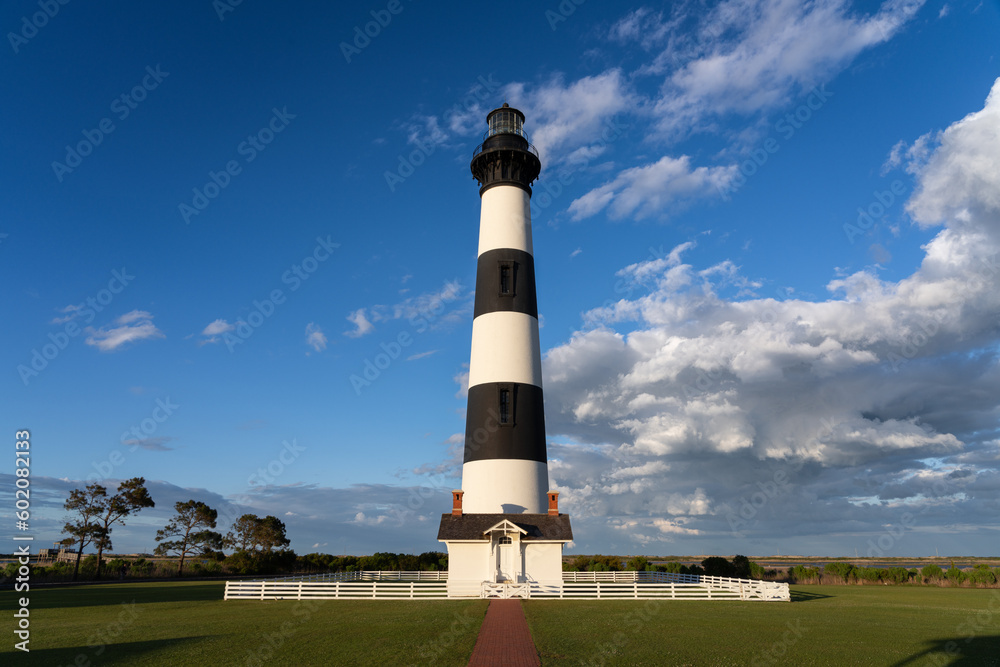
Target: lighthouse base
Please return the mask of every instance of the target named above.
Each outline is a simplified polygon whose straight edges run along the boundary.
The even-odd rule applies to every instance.
[[[448,597],[481,597],[486,588],[483,584],[499,584],[504,589],[517,588],[518,584],[547,584],[560,585],[562,581],[562,554],[564,545],[572,539],[572,531],[568,515],[530,514],[447,514],[442,516],[438,539],[446,545],[449,557]]]

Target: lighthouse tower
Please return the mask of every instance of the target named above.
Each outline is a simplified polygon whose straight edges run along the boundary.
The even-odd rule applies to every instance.
[[[572,538],[569,517],[558,512],[557,493],[549,493],[539,337],[530,211],[531,183],[540,175],[540,160],[523,129],[524,113],[505,104],[489,113],[483,142],[474,152],[470,170],[480,185],[481,211],[462,485],[453,495],[453,512],[443,516],[439,536],[449,550],[449,590],[451,595],[526,596],[532,583],[561,583],[561,547]]]

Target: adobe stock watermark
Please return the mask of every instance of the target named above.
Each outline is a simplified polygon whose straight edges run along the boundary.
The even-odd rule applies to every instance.
[[[792,464],[783,466],[774,471],[770,480],[762,482],[755,482],[758,490],[746,496],[741,496],[738,511],[732,511],[727,505],[728,513],[726,518],[733,536],[741,539],[746,537],[745,530],[755,528],[760,523],[756,518],[762,509],[774,500],[790,493],[793,488],[791,478],[796,474],[801,471],[805,464],[805,459],[800,458]],[[820,439],[832,434],[837,423],[824,417],[820,419],[820,428],[814,439]]]
[[[243,0],[213,0],[212,5],[213,8],[216,12],[220,22],[224,21],[228,13],[234,12],[236,8],[242,4]]]
[[[754,656],[750,664],[754,667],[763,667],[768,665],[785,664],[790,664],[787,654],[799,641],[803,637],[804,630],[801,625],[801,618],[786,622],[787,629],[783,632],[781,637],[762,652]]]
[[[149,417],[145,418],[121,434],[120,441],[121,446],[126,448],[130,454],[140,447],[145,447],[153,444],[153,448],[166,449],[161,445],[149,442],[161,425],[169,419],[180,406],[171,402],[170,396],[163,399],[157,399]],[[120,449],[113,449],[103,461],[91,461],[95,472],[88,475],[87,483],[96,483],[110,478],[116,468],[124,464],[126,460],[125,454]]]
[[[884,363],[888,364],[894,373],[898,373],[902,367],[917,356],[921,348],[927,345],[940,330],[945,318],[943,314],[934,312],[921,319],[916,328],[905,336],[902,343],[889,352]]]
[[[442,632],[433,640],[420,645],[417,649],[417,654],[421,660],[420,663],[410,663],[410,667],[414,667],[418,664],[440,665],[442,654],[452,647],[456,641],[478,623],[482,623],[480,619],[468,614],[460,613],[456,611],[453,615],[453,620],[447,629]]]
[[[249,487],[263,487],[271,484],[284,473],[286,467],[295,462],[307,448],[297,445],[297,441],[294,437],[290,443],[287,439],[281,442],[282,447],[278,455],[264,466],[259,468],[246,479]]]
[[[384,9],[370,11],[373,20],[367,22],[362,26],[354,26],[353,39],[351,43],[341,41],[339,47],[347,63],[351,63],[353,57],[358,55],[372,43],[392,21],[394,17],[402,13],[405,8],[400,0],[389,0]]]
[[[89,156],[116,128],[114,121],[108,117],[100,119],[93,129],[82,129],[83,138],[74,145],[65,145],[66,152],[64,162],[54,161],[50,164],[57,180],[60,184],[66,175],[71,173],[83,163],[83,159]],[[149,93],[158,88],[164,79],[169,76],[169,72],[162,72],[158,63],[154,68],[150,66],[145,67],[146,74],[133,88],[115,98],[110,104],[109,109],[120,121],[126,120],[141,102],[146,100]]]
[[[609,659],[613,660],[612,664],[619,664],[622,652],[622,647],[628,643],[630,635],[634,636],[650,629],[650,624],[657,612],[661,610],[661,601],[655,600],[646,600],[641,607],[631,609],[617,625],[620,629],[599,645],[596,654],[591,656],[585,664],[589,667],[602,667],[608,664]]]
[[[30,17],[26,15],[21,18],[21,28],[18,33],[8,32],[8,39],[15,54],[19,53],[21,47],[26,44],[59,13],[61,7],[69,4],[70,0],[39,0],[37,4],[41,11],[33,13]]]
[[[203,186],[191,188],[193,194],[190,204],[182,201],[178,206],[179,213],[186,224],[190,224],[191,218],[200,215],[221,192],[231,184],[232,180],[242,172],[244,164],[249,164],[273,142],[277,134],[281,133],[297,115],[289,113],[286,106],[280,110],[272,107],[272,116],[266,124],[256,132],[249,135],[237,145],[235,150],[238,155],[243,157],[243,163],[236,159],[228,160],[219,171],[209,170],[208,179]]]
[[[248,667],[262,667],[267,664],[272,664],[272,658],[276,657],[276,652],[290,639],[294,636],[298,629],[311,618],[312,614],[327,601],[315,600],[298,600],[291,608],[291,619],[287,619],[278,624],[276,619],[272,626],[272,630],[260,636],[261,642],[254,648],[247,648],[243,662]]]
[[[561,0],[555,10],[546,10],[544,15],[552,31],[556,30],[559,24],[564,22],[587,0]]]
[[[49,342],[31,350],[31,358],[27,365],[19,364],[16,369],[24,385],[28,386],[30,380],[38,376],[69,345],[69,341],[85,330],[75,321],[77,317],[83,317],[86,326],[92,323],[97,314],[103,311],[112,301],[115,295],[120,294],[135,277],[127,272],[123,266],[121,270],[113,270],[106,287],[98,291],[96,295],[89,297],[81,303],[63,310],[69,315],[54,322],[64,324],[63,331],[48,334]]]
[[[287,296],[281,288],[275,288],[262,300],[253,300],[249,313],[245,319],[238,320],[231,331],[222,332],[222,339],[231,354],[237,346],[247,341],[276,311],[278,307],[286,302]],[[281,279],[282,283],[290,286],[289,293],[295,292],[318,270],[321,265],[329,259],[340,244],[332,242],[330,235],[325,238],[317,237],[316,244],[311,253],[282,273]]]
[[[586,147],[593,150],[587,153],[585,157],[570,164],[560,166],[552,178],[541,178],[533,188],[534,194],[530,202],[530,210],[533,222],[537,222],[541,212],[551,206],[564,192],[564,188],[573,183],[576,173],[586,168],[590,163],[592,155],[601,155],[606,147],[624,135],[626,130],[630,129],[631,125],[623,123],[616,116],[604,121],[599,140]]]
[[[443,473],[436,473],[428,478],[429,484],[409,488],[409,497],[404,508],[398,505],[392,505],[385,514],[396,521],[399,525],[403,525],[409,516],[419,511],[431,498],[440,497],[441,492],[450,490],[454,486],[448,483],[450,479]]]
[[[381,351],[372,356],[364,359],[362,371],[349,376],[349,381],[357,396],[361,395],[363,389],[372,385],[401,355],[404,349],[412,345],[414,338],[410,332],[405,330],[398,333],[395,339],[378,344]],[[430,328],[435,321],[440,318],[445,308],[445,304],[456,299],[457,295],[449,291],[442,296],[413,314],[408,321],[416,334],[421,334]]]
[[[716,187],[724,201],[731,201],[731,195],[744,186],[749,178],[755,174],[768,162],[769,158],[780,150],[781,144],[773,137],[769,136],[759,147],[751,151],[748,158],[739,163],[736,175],[724,184],[717,183]],[[783,140],[787,142],[812,118],[815,112],[820,110],[834,94],[826,89],[826,83],[810,91],[803,103],[775,123],[774,131],[781,135]]]
[[[867,543],[868,549],[866,553],[868,558],[884,558],[908,532],[912,532],[917,525],[917,517],[931,509],[932,504],[924,504],[921,510],[915,514],[906,511],[900,515],[898,524],[888,524],[877,538],[869,539]],[[920,493],[926,499],[940,499],[953,495],[955,491],[945,480],[940,478],[934,480],[926,491]]]
[[[419,138],[412,140],[416,148],[406,153],[400,153],[397,157],[398,164],[395,171],[386,170],[383,176],[391,193],[415,173],[416,169],[425,163],[428,157],[434,153],[436,147],[432,142],[422,141]],[[492,74],[487,77],[479,76],[476,83],[471,89],[469,93],[445,112],[443,118],[449,118],[457,114],[472,110],[480,103],[488,100],[493,97],[502,85],[493,79]]]
[[[897,179],[891,183],[888,190],[873,192],[874,200],[867,206],[857,208],[858,217],[855,223],[844,223],[843,230],[850,244],[854,244],[856,237],[861,236],[875,225],[882,221],[892,205],[905,193],[906,187],[902,181]]]

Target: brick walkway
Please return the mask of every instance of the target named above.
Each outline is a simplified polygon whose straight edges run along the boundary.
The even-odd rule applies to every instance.
[[[477,639],[468,667],[540,667],[540,662],[519,600],[491,600]]]

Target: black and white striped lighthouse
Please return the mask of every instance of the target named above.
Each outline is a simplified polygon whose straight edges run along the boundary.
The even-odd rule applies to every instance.
[[[480,183],[481,212],[462,486],[465,513],[545,513],[548,484],[539,335],[530,211],[531,184],[540,174],[541,162],[523,129],[524,113],[505,104],[487,114],[488,129],[470,164],[473,177]]]
[[[524,115],[505,103],[487,115],[488,130],[473,155],[471,172],[480,185],[481,212],[462,486],[453,492],[452,513],[442,515],[437,539],[446,544],[449,556],[448,592],[450,597],[529,597],[531,585],[560,586],[562,581],[562,555],[564,546],[573,539],[569,516],[558,511],[558,493],[548,491],[548,481],[537,305],[530,211],[531,183],[540,175],[540,159],[523,131]]]

